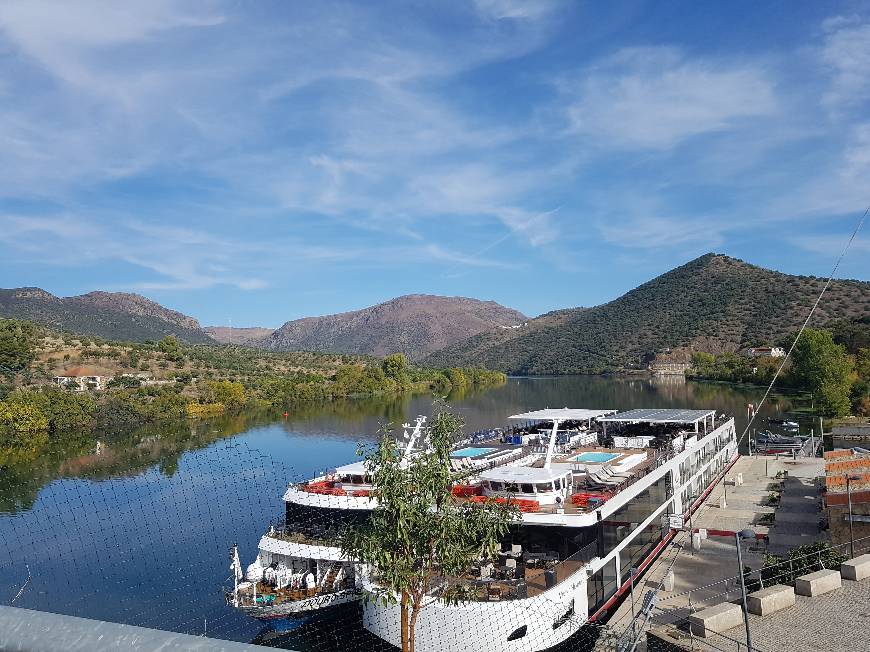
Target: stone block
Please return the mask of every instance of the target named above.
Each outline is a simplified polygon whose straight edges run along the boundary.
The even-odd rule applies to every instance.
[[[795,592],[799,595],[815,597],[838,589],[842,586],[840,571],[828,569],[814,572],[800,577],[795,580]]]
[[[859,581],[870,577],[870,554],[865,554],[848,561],[841,566],[841,574],[843,578],[854,581]]]
[[[713,633],[721,633],[743,624],[743,615],[741,606],[726,601],[690,615],[688,619],[692,634],[706,638]]]
[[[747,604],[749,612],[761,616],[765,616],[795,605],[795,591],[793,587],[782,585],[774,585],[752,593],[747,596]]]
[[[663,590],[669,592],[673,592],[674,590],[675,579],[673,571],[671,569],[664,577],[662,582],[662,586]]]

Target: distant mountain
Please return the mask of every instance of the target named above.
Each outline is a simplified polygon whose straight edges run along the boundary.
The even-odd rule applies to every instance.
[[[259,327],[231,327],[207,326],[202,329],[213,339],[220,343],[242,345],[255,345],[257,342],[266,338],[273,333],[275,329]]]
[[[685,347],[712,352],[735,351],[748,346],[777,342],[799,327],[825,283],[821,278],[789,275],[761,268],[724,255],[707,254],[648,282],[611,302],[592,308],[568,309],[542,315],[518,330],[489,330],[430,354],[423,362],[437,366],[477,365],[514,373],[537,374],[585,373],[618,369],[640,363],[649,355],[667,348]],[[870,282],[846,280],[832,282],[812,321],[819,326],[835,319],[870,316]]]
[[[309,350],[381,356],[396,352],[402,352],[412,359],[418,359],[436,350],[490,329],[509,330],[525,322],[527,318],[517,311],[505,307],[495,302],[459,297],[449,297],[426,295],[407,295],[361,310],[318,317],[310,317],[287,322],[268,337],[255,343],[259,347],[274,350]]]
[[[55,328],[79,334],[102,337],[108,339],[134,341],[157,340],[171,334],[190,343],[206,343],[214,341],[201,329],[198,321],[179,312],[168,309],[138,294],[98,292],[69,297],[58,297],[39,288],[27,287],[11,289],[0,289],[0,317],[27,319]]]

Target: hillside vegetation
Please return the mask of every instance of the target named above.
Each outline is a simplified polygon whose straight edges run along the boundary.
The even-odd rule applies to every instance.
[[[197,320],[176,311],[168,309],[140,295],[125,293],[93,292],[73,297],[58,297],[38,288],[17,288],[13,289],[0,289],[0,317],[34,321],[54,329],[109,339],[132,341],[158,340],[168,335],[172,335],[184,341],[192,343],[205,343],[213,341],[201,328]]]
[[[681,347],[714,353],[733,352],[749,346],[775,343],[799,327],[825,283],[821,278],[789,275],[761,268],[723,255],[707,254],[648,282],[613,301],[593,308],[563,310],[538,317],[520,329],[489,331],[436,352],[425,359],[427,365],[479,365],[512,373],[545,374],[591,373],[645,366],[645,361],[659,350]],[[833,281],[816,313],[813,324],[870,315],[870,282]]]
[[[184,344],[172,336],[151,343],[128,343],[54,333],[29,322],[0,319],[0,466],[12,460],[31,459],[54,439],[97,428],[114,432],[171,419],[196,419],[260,408],[277,408],[337,398],[431,391],[443,394],[505,382],[504,374],[477,369],[435,369],[410,365],[401,353],[379,358],[306,352],[267,352],[239,346]],[[79,386],[68,380],[60,387],[52,381],[59,376],[101,376],[105,387],[89,385],[89,391],[76,391]]]
[[[407,295],[361,310],[318,317],[310,317],[287,322],[268,337],[250,344],[271,350],[311,350],[383,356],[393,352],[402,352],[412,359],[419,359],[432,352],[481,332],[493,329],[502,330],[522,324],[527,318],[522,314],[492,301],[483,301],[462,297],[447,297],[427,295]]]

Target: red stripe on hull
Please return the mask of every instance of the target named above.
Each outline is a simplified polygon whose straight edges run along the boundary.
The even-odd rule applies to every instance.
[[[691,506],[689,510],[684,513],[685,518],[695,511],[709,494],[718,482],[732,467],[740,457],[739,453],[713,480],[701,495]],[[588,622],[593,622],[607,612],[613,605],[631,586],[631,578],[623,583],[610,599],[591,616],[588,618]],[[642,574],[649,565],[658,555],[661,551],[673,538],[677,531],[675,530],[670,530],[653,550],[638,567],[638,573],[635,578]]]

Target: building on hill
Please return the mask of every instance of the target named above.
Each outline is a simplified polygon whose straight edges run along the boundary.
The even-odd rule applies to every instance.
[[[867,545],[870,535],[870,454],[857,452],[849,449],[831,451],[824,453],[825,463],[825,488],[824,501],[826,507],[831,541],[833,545],[850,543],[849,504],[851,497],[852,533],[855,540],[863,539],[862,543]]]
[[[52,381],[59,386],[72,388],[76,391],[101,390],[105,389],[105,376],[101,375],[98,370],[86,367],[75,367],[65,371],[64,375],[55,376]]]
[[[685,375],[686,371],[690,369],[692,365],[691,360],[691,352],[686,350],[681,349],[669,350],[657,353],[653,359],[649,364],[649,369],[654,375],[658,376]]]
[[[786,354],[785,350],[781,347],[769,346],[762,346],[758,347],[753,347],[746,350],[746,355],[750,357],[762,357],[777,358],[784,357]]]

